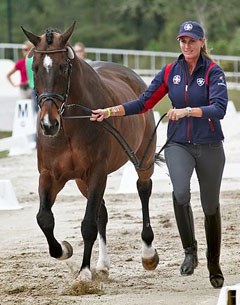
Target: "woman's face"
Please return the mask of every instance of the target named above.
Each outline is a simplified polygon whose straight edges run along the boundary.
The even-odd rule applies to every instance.
[[[23,46],[22,44],[22,53],[24,57],[27,55],[31,48],[28,46],[24,44]]]
[[[184,36],[180,38],[179,39],[181,51],[183,54],[186,60],[186,61],[190,61],[197,60],[200,54],[201,49],[204,45],[205,41],[204,39],[200,39],[196,40],[192,38],[187,36]]]

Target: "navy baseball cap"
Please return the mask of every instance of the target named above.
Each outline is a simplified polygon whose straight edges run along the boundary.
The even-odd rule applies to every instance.
[[[186,36],[190,37],[196,40],[203,38],[204,38],[204,31],[202,27],[198,22],[194,21],[186,21],[180,25],[179,33],[178,34],[177,39],[181,37]]]

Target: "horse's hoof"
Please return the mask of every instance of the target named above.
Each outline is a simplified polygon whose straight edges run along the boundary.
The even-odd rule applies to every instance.
[[[86,267],[82,269],[79,273],[76,279],[76,281],[81,282],[91,282],[92,280],[92,274],[89,268],[87,267]]]
[[[73,249],[71,245],[71,244],[66,241],[64,241],[61,243],[62,249],[62,253],[61,257],[57,258],[60,260],[65,260],[69,258],[73,255]]]
[[[159,262],[159,257],[157,252],[155,249],[155,253],[153,257],[151,258],[143,258],[142,256],[142,264],[144,268],[144,269],[149,270],[155,270]]]

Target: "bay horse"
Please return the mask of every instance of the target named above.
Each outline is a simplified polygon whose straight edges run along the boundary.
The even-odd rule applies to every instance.
[[[75,26],[75,21],[68,29],[63,32],[49,27],[40,37],[22,28],[24,33],[34,46],[29,56],[33,55],[33,66],[35,89],[40,109],[38,116],[37,129],[37,154],[39,177],[38,189],[40,202],[39,210],[36,217],[37,221],[47,240],[50,255],[55,258],[61,260],[69,258],[73,253],[72,246],[66,241],[58,242],[54,235],[54,227],[55,223],[52,208],[58,194],[69,179],[75,181],[80,191],[87,200],[86,210],[81,225],[81,231],[84,244],[83,258],[77,279],[81,281],[92,281],[92,272],[90,266],[92,249],[97,236],[99,240],[99,255],[96,270],[108,272],[110,267],[106,244],[106,228],[108,217],[104,199],[104,194],[108,175],[121,167],[128,161],[128,157],[114,136],[99,123],[90,121],[91,109],[114,106],[128,100],[134,99],[142,93],[146,86],[139,76],[131,70],[123,66],[108,62],[94,62],[91,66],[77,57],[69,42]],[[152,187],[151,177],[154,170],[156,140],[155,134],[141,167],[137,169],[137,188],[141,202],[143,222],[141,235],[143,243],[142,252],[142,263],[145,269],[152,270],[157,267],[159,260],[157,252],[153,245],[154,234],[150,224],[149,203]],[[132,149],[136,157],[140,158],[144,153],[148,140],[153,134],[155,123],[152,110],[142,114],[128,117],[107,119],[116,128]]]

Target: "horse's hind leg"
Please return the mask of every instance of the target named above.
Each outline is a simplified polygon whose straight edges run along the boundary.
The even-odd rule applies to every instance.
[[[137,187],[142,206],[143,225],[142,232],[141,236],[143,241],[142,256],[142,261],[143,267],[147,270],[154,270],[157,266],[159,262],[159,258],[156,250],[152,245],[153,240],[154,238],[154,234],[150,223],[149,208],[149,200],[151,195],[152,187],[152,180],[150,179],[146,181],[141,181],[139,178],[137,182]]]
[[[99,250],[99,256],[97,264],[96,269],[99,272],[103,271],[104,272],[108,272],[110,266],[109,259],[107,251],[106,242],[106,228],[108,220],[108,215],[104,200],[102,200],[102,201],[99,213],[98,222],[98,230]]]

